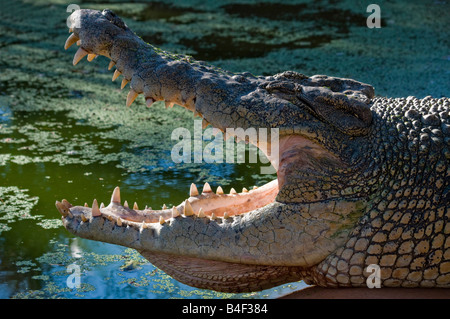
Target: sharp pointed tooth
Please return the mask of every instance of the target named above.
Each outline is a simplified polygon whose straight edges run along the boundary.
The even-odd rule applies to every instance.
[[[172,102],[165,101],[165,108],[172,108],[174,105],[174,103]]]
[[[120,193],[120,188],[118,187],[116,187],[113,192],[111,199],[111,202],[114,203],[119,204],[119,206],[121,202]]]
[[[228,219],[230,217],[228,213],[226,211],[223,216],[223,219]]]
[[[165,210],[167,209],[166,203],[165,205],[164,203],[162,209]]]
[[[254,186],[253,189],[254,190],[258,188],[258,186]]]
[[[94,217],[101,216],[101,213],[99,208],[98,203],[96,199],[93,200],[92,209],[92,216]]]
[[[203,218],[206,217],[206,216],[203,211],[202,208],[200,208],[197,215],[199,218]]]
[[[81,44],[81,40],[79,40],[76,42],[77,46],[80,46]]]
[[[127,79],[123,78],[121,84],[121,89],[123,89],[129,82]]]
[[[203,187],[202,193],[208,193],[212,192],[212,190],[209,184],[209,183],[206,182]]]
[[[179,213],[177,208],[174,206],[172,208],[172,218],[176,218],[176,217],[180,216],[180,213]]]
[[[139,94],[132,89],[131,88],[127,96],[126,106],[129,107],[134,101],[138,95]]]
[[[106,208],[105,207],[105,206],[103,202],[100,204],[100,209]]]
[[[143,221],[141,224],[141,228],[140,226],[141,230],[142,230],[146,228],[147,228],[147,226],[145,222]]]
[[[219,186],[216,191],[216,194],[219,195],[223,195],[224,193],[223,188],[222,190],[221,186]]]
[[[88,221],[88,220],[84,214],[82,212],[81,217],[82,221],[84,222]]]
[[[193,182],[190,187],[190,196],[198,196],[199,194],[198,190],[195,184]]]
[[[146,98],[146,105],[147,107],[151,107],[154,102],[154,99],[150,97]]]
[[[187,200],[185,200],[184,211],[184,215],[186,216],[190,216],[194,214],[193,208],[192,207],[189,201]]]
[[[119,216],[119,219],[118,217],[116,221],[118,226],[122,226],[122,220]]]
[[[108,67],[108,70],[111,70],[112,66],[113,68],[115,64],[114,61],[111,60]]]
[[[71,34],[67,39],[65,43],[64,48],[66,50],[80,39],[74,34]]]
[[[162,226],[165,222],[165,219],[161,216],[159,218],[159,222]]]
[[[148,206],[146,204],[144,210],[147,210],[148,208]],[[150,207],[150,209],[151,209],[151,208]]]
[[[73,64],[74,66],[84,57],[88,54],[88,52],[82,48],[80,47],[75,54],[74,58],[73,59]]]
[[[237,193],[234,188],[231,188],[230,193],[231,194],[237,194]]]
[[[67,209],[73,206],[73,205],[69,203],[65,198],[64,200],[63,198],[62,203]]]
[[[114,72],[112,79],[112,81],[114,81],[118,78],[117,77],[121,75],[121,72],[116,69]]]
[[[138,204],[135,202],[134,201],[133,210],[139,210]]]
[[[88,54],[87,61],[90,62],[98,55],[96,54]]]
[[[202,129],[204,129],[211,123],[208,122],[203,118],[202,121]]]
[[[244,187],[242,190],[242,192],[247,193],[248,191],[248,189]]]
[[[210,217],[211,220],[215,220],[217,218],[215,214],[216,213],[212,213]]]
[[[127,200],[125,200],[123,205],[125,208],[129,208],[129,206]]]
[[[89,207],[87,203],[85,201],[84,207]]]
[[[63,216],[64,217],[68,216],[68,212],[67,211],[62,203],[58,201],[57,202],[56,200],[55,205],[58,210]]]
[[[72,33],[73,32],[73,28],[69,28],[69,33]]]

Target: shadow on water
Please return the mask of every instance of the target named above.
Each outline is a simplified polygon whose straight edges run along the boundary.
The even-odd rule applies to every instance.
[[[315,48],[328,43],[335,39],[346,37],[351,26],[365,26],[366,17],[362,14],[357,14],[349,10],[337,8],[327,5],[313,3],[295,4],[267,3],[243,4],[236,3],[223,5],[219,9],[220,13],[208,12],[203,13],[210,16],[212,20],[217,19],[217,24],[211,23],[207,29],[199,25],[202,34],[194,37],[190,34],[177,40],[179,44],[194,51],[193,55],[196,59],[212,61],[224,59],[249,58],[262,57],[275,50],[284,49],[308,49]],[[173,25],[191,23],[190,19],[185,20],[181,17],[196,13],[205,12],[197,9],[178,7],[157,2],[153,2],[140,12],[130,16],[139,21],[162,19]],[[164,45],[165,41],[162,32],[157,32],[143,35],[143,40],[156,45]],[[262,28],[247,28],[245,21],[259,19]],[[295,36],[289,35],[292,40],[287,40],[280,36],[280,32],[292,33],[299,33]],[[233,22],[225,24],[220,22],[225,20]]]

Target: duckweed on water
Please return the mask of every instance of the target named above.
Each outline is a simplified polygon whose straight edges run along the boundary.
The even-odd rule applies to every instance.
[[[2,187],[0,185],[0,234],[4,231],[12,229],[7,224],[26,219],[38,219],[42,217],[38,215],[31,215],[31,211],[38,202],[40,200],[36,197],[32,197],[28,195],[26,189],[20,189],[16,186]]]

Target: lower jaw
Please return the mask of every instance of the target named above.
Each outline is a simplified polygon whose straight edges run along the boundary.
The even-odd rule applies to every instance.
[[[237,293],[258,291],[271,288],[282,284],[301,280],[303,278],[304,268],[293,266],[278,266],[256,265],[234,263],[218,261],[159,253],[145,251],[138,251],[154,265],[178,281],[197,288],[214,290],[221,292],[230,292]]]
[[[265,185],[248,190],[244,189],[240,194],[231,189],[230,194],[223,194],[221,187],[214,193],[207,182],[201,194],[193,183],[191,186],[190,197],[180,204],[171,208],[164,207],[162,210],[153,210],[150,208],[139,210],[136,203],[133,209],[129,208],[127,203],[120,204],[120,192],[117,187],[112,196],[111,204],[106,207],[100,207],[99,212],[107,218],[111,220],[121,220],[122,222],[143,223],[157,223],[177,216],[182,214],[187,216],[192,215],[214,219],[217,218],[226,218],[247,213],[270,204],[274,202],[279,190],[277,180],[273,180]]]

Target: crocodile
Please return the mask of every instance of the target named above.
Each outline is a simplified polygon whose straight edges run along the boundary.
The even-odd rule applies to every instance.
[[[64,226],[70,233],[83,238],[134,248],[153,264],[177,280],[191,286],[225,292],[257,291],[299,280],[321,287],[366,287],[370,282],[385,287],[412,288],[450,288],[449,141],[450,137],[449,98],[417,97],[391,98],[376,96],[372,86],[355,80],[322,75],[307,76],[291,70],[271,76],[255,76],[249,73],[233,73],[183,55],[169,53],[144,42],[113,11],[81,9],[72,13],[68,19],[70,26],[65,50],[77,43],[79,47],[73,59],[74,66],[85,56],[89,62],[99,55],[111,59],[109,69],[116,67],[112,80],[123,77],[121,87],[131,86],[125,102],[128,108],[141,93],[148,108],[156,101],[165,101],[167,108],[177,104],[201,117],[204,129],[210,124],[221,133],[233,129],[265,128],[268,137],[259,139],[253,135],[230,134],[256,146],[266,154],[277,173],[276,179],[262,186],[226,194],[220,186],[214,192],[207,181],[200,192],[195,184],[190,184],[189,197],[177,206],[160,210],[144,209],[121,200],[119,187],[114,188],[108,207],[94,199],[92,205],[73,205],[66,200],[55,202]]]

